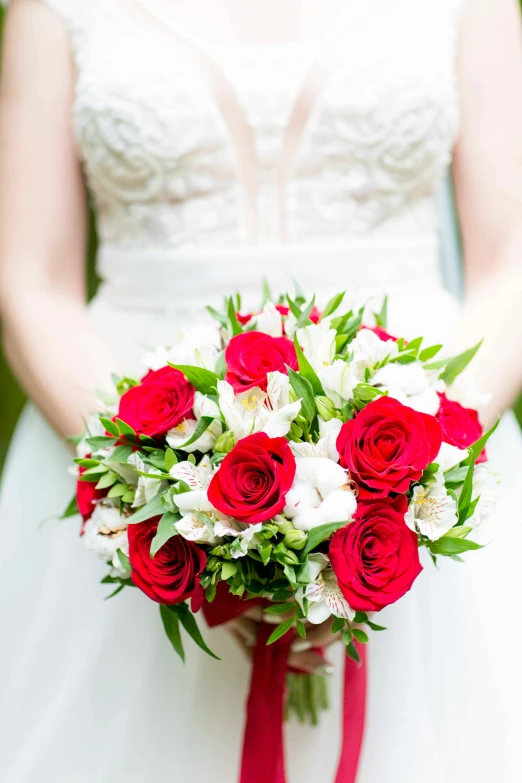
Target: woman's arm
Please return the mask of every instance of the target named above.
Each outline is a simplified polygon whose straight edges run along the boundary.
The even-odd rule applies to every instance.
[[[114,366],[107,350],[94,333],[86,312],[85,281],[86,203],[80,167],[75,153],[72,129],[72,109],[74,74],[67,34],[60,19],[37,0],[15,0],[7,16],[4,41],[0,111],[0,301],[5,351],[23,388],[61,435],[74,434],[84,429],[84,419],[94,407],[93,390],[107,385]]]
[[[510,407],[522,388],[522,40],[518,0],[465,0],[464,4],[458,69],[461,109],[461,130],[455,154],[453,171],[463,240],[466,287],[466,299],[457,338],[457,349],[468,347],[484,337],[484,344],[470,366],[470,372],[482,390],[492,391],[492,398],[483,413],[484,424],[491,424],[498,413]]]

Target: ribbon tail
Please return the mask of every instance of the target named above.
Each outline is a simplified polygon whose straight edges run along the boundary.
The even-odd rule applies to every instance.
[[[268,647],[266,643],[274,627],[262,622],[259,627],[254,653],[252,675],[247,707],[247,717],[245,729],[240,783],[285,783],[284,744],[283,735],[285,684],[288,656],[293,634],[288,633]]]
[[[364,731],[366,700],[367,674],[366,663],[366,650],[364,645],[356,644],[361,660],[360,664],[347,657],[345,663],[345,671],[343,705],[343,736],[341,754],[338,768],[335,783],[356,783],[358,767]]]

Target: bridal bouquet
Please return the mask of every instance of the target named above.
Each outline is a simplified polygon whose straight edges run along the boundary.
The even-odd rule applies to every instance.
[[[257,602],[272,616],[263,645],[306,636],[309,627],[333,617],[332,632],[340,634],[349,657],[358,660],[369,630],[382,630],[373,615],[406,594],[422,571],[418,550],[426,549],[434,561],[441,556],[461,560],[462,553],[480,548],[472,539],[475,528],[491,513],[498,483],[486,465],[485,444],[492,431],[483,434],[476,410],[464,399],[470,390],[456,379],[476,353],[477,346],[454,358],[438,358],[442,345],[424,346],[420,337],[409,342],[386,332],[386,305],[368,320],[364,309],[342,311],[343,294],[335,295],[321,312],[301,295],[273,301],[267,290],[261,311],[243,314],[239,298],[229,298],[222,313],[208,308],[216,323],[186,332],[176,344],[145,356],[148,371],[141,379],[115,378],[116,396],[103,399],[104,413],[93,417],[86,434],[77,440],[77,494],[65,515],[81,513],[83,542],[111,567],[104,583],[114,583],[116,592],[133,585],[159,604],[165,630],[177,653],[184,658],[181,627],[210,655],[194,616],[205,605],[212,625],[212,602],[234,607],[224,620]]]

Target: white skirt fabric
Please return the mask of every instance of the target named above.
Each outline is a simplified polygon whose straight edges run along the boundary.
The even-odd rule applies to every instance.
[[[0,774],[1,783],[207,783],[235,783],[238,774],[249,666],[224,629],[205,630],[210,645],[223,659],[212,661],[188,640],[185,666],[178,659],[164,634],[157,607],[138,591],[130,589],[104,603],[110,587],[98,584],[107,571],[80,543],[78,519],[56,520],[74,491],[74,480],[66,473],[71,455],[31,405],[27,407],[18,426],[5,469],[0,504]],[[518,622],[522,541],[522,438],[513,415],[505,416],[488,449],[491,463],[503,476],[503,498],[497,513],[494,542],[468,558],[466,566],[449,560],[436,570],[429,560],[411,593],[379,616],[388,631],[372,634],[369,652],[367,723],[358,783],[518,783],[522,778],[522,762],[518,750],[521,725],[522,686]],[[331,708],[317,728],[287,725],[288,783],[332,782],[339,752],[343,654],[339,645],[330,654],[335,670],[330,682]],[[128,364],[134,364],[147,343],[159,342],[173,325],[155,316],[123,316],[99,298],[92,311],[95,320]]]

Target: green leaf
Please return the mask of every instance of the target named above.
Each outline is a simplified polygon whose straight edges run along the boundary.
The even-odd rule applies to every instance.
[[[152,540],[151,544],[150,553],[151,557],[154,557],[167,541],[177,534],[174,524],[180,517],[167,511],[161,518],[159,522],[156,534]]]
[[[263,306],[268,302],[274,301],[273,299],[270,287],[266,277],[263,277],[262,289],[263,295]]]
[[[346,645],[346,652],[349,658],[353,659],[356,663],[360,664],[361,661],[360,656],[355,645],[353,641]]]
[[[105,430],[118,439],[120,433],[117,424],[110,419],[103,417],[99,418],[101,424],[104,426]]]
[[[168,608],[172,610],[176,610],[183,626],[187,632],[198,646],[209,655],[217,660],[221,660],[218,656],[214,654],[206,644],[202,636],[194,616],[187,606],[184,604],[179,604],[179,605]]]
[[[264,612],[271,614],[284,614],[294,610],[295,606],[292,602],[286,602],[284,603],[278,603],[272,604],[265,608]]]
[[[236,307],[234,302],[233,297],[229,297],[227,301],[227,314],[230,330],[233,336],[237,336],[243,332],[243,328],[237,318]]]
[[[133,489],[128,489],[128,491],[121,497],[121,501],[124,503],[133,503],[135,498],[135,490]]]
[[[61,515],[60,519],[65,519],[79,514],[79,510],[77,504],[76,493],[72,498],[65,510]]]
[[[94,452],[114,445],[118,442],[115,438],[104,436],[95,436],[93,437],[86,438],[86,442],[90,445]]]
[[[211,394],[215,391],[217,387],[218,377],[215,373],[203,368],[186,365],[178,365],[169,363],[169,366],[182,372],[187,379],[195,388],[197,390],[206,395]]]
[[[175,453],[171,448],[167,448],[165,452],[165,462],[166,472],[168,473],[170,470],[178,461],[177,457]]]
[[[267,646],[272,644],[287,633],[292,627],[294,623],[294,618],[292,617],[275,627],[267,642]]]
[[[425,369],[436,369],[445,368],[443,373],[441,373],[441,377],[447,385],[451,385],[462,371],[467,367],[470,362],[474,357],[482,344],[483,339],[474,346],[455,357],[444,359],[434,362],[425,365]]]
[[[118,548],[116,553],[117,553],[118,558],[121,565],[126,571],[131,572],[131,564],[129,558],[122,550]]]
[[[115,448],[113,453],[109,456],[108,460],[109,462],[126,463],[129,457],[132,453],[132,447],[129,445],[120,445]]]
[[[119,418],[116,418],[115,421],[119,428],[120,432],[123,436],[135,438],[136,434],[135,430],[129,425],[125,422]]]
[[[362,630],[357,628],[353,628],[353,635],[356,640],[360,643],[362,644],[366,644],[369,642],[369,638],[367,634]]]
[[[201,437],[211,424],[214,420],[214,416],[202,416],[199,420],[195,430],[192,436],[184,443],[178,448],[182,450],[188,446],[194,443]]]
[[[185,658],[179,625],[179,618],[177,613],[170,611],[168,607],[164,605],[160,605],[160,612],[166,634],[175,650],[184,663]]]
[[[482,546],[474,542],[463,538],[447,537],[446,535],[436,541],[430,542],[427,545],[431,553],[435,555],[457,555],[472,550],[477,550],[482,548]]]
[[[312,310],[315,304],[315,294],[307,306],[300,314],[297,320],[296,324],[296,328],[301,328],[306,327],[311,322],[309,317]]]
[[[445,533],[445,538],[464,538],[472,531],[472,527],[456,526]]]
[[[291,298],[288,294],[287,294],[286,298],[291,312],[296,319],[296,320],[300,317],[301,313],[301,309],[300,308]]]
[[[442,349],[443,345],[441,343],[436,345],[430,346],[421,351],[418,358],[421,362],[425,362],[431,359]]]
[[[378,313],[374,313],[377,325],[384,329],[388,328],[387,327],[388,303],[388,297],[385,295],[382,305],[381,309]]]
[[[114,597],[118,594],[124,589],[125,585],[123,584],[118,584],[120,585],[116,587],[116,589],[112,591],[109,595],[105,596],[106,597],[102,600],[108,600]]]
[[[370,629],[377,632],[379,631],[383,631],[387,630],[386,627],[376,624],[369,620],[365,621],[370,628]]]
[[[123,484],[119,483],[112,486],[108,493],[108,498],[118,498],[123,496],[127,491],[127,486]]]
[[[72,461],[81,467],[88,468],[94,467],[100,465],[100,460],[89,458],[76,458]]]
[[[342,302],[346,293],[344,291],[337,294],[330,299],[322,313],[321,319],[326,318],[332,314],[338,309]]]
[[[295,371],[288,367],[288,374],[290,383],[298,398],[300,398],[302,403],[301,412],[305,419],[310,423],[312,423],[316,415],[315,399],[313,389],[311,383],[305,378]]]
[[[96,489],[106,489],[114,484],[119,480],[119,476],[111,470],[107,471],[109,472],[103,475],[96,485]]]
[[[494,426],[472,445],[469,449],[469,458],[470,462],[465,480],[462,487],[458,505],[458,509],[459,525],[461,525],[468,519],[472,512],[471,506],[472,500],[474,465],[492,434],[497,429],[500,419],[498,419]]]
[[[227,323],[226,316],[216,310],[212,307],[207,305],[205,309],[206,309],[213,318],[219,322],[221,326],[226,327]]]
[[[163,514],[164,508],[162,501],[162,495],[156,495],[144,506],[137,511],[127,519],[127,524],[135,524],[140,523],[158,515]]]
[[[306,639],[306,628],[304,624],[300,619],[296,619],[296,629],[299,635],[302,639]]]
[[[301,376],[308,380],[312,388],[314,395],[319,396],[326,396],[320,380],[315,371],[304,354],[298,341],[297,334],[294,334],[294,344],[297,357],[298,360],[299,372]]]
[[[343,629],[345,625],[345,619],[343,618],[335,617],[332,627],[332,633],[338,633],[343,630]]]
[[[232,577],[236,575],[237,569],[237,564],[232,561],[226,561],[222,563],[221,576],[224,581],[225,581]]]
[[[301,557],[305,557],[321,543],[336,531],[347,524],[348,520],[324,524],[316,527],[309,531],[306,545],[301,554]]]

